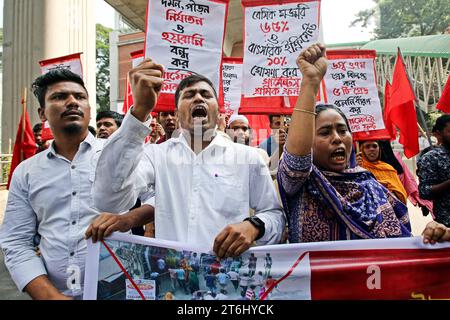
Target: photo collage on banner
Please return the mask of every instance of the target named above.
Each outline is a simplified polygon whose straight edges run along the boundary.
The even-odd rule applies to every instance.
[[[145,57],[152,59],[165,67],[164,77],[165,81],[155,112],[168,111],[173,111],[175,106],[174,95],[179,83],[185,78],[193,74],[202,74],[210,79],[219,95],[219,104],[223,106],[222,84],[221,74],[223,46],[228,5],[228,0],[149,0],[147,12],[147,26],[145,50]]]
[[[181,243],[157,240],[117,233],[102,243],[93,244],[89,240],[85,282],[84,300],[291,300],[390,299],[429,300],[450,298],[450,244],[424,245],[421,237],[410,238],[328,242],[254,247],[240,257],[218,260],[207,248],[189,247]]]
[[[242,106],[241,113],[252,114],[262,113],[281,114],[290,115],[298,98],[302,76],[296,62],[301,51],[319,40],[320,30],[320,1],[306,0],[302,1],[286,0],[278,1],[242,0],[245,11],[245,31],[243,72],[244,76]]]
[[[342,110],[347,117],[356,141],[360,136],[364,139],[370,138],[370,132],[375,132],[385,129],[382,110],[378,92],[375,65],[376,51],[368,50],[328,50],[327,55],[329,62],[328,69],[324,79],[326,90],[326,98],[327,102],[335,105]]]

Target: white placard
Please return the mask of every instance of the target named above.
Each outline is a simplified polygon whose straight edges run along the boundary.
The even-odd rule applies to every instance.
[[[344,59],[330,60],[325,80],[328,102],[333,104],[340,108],[348,118],[352,132],[361,132],[385,129],[380,101],[376,84],[375,72],[373,59],[362,58],[360,59]]]
[[[316,42],[319,37],[319,19],[320,1],[306,2],[299,1],[299,3],[280,4],[245,8],[245,37],[244,60],[244,72],[243,93],[245,97],[298,96],[301,82],[301,74],[296,64],[296,60],[301,50]]]
[[[223,63],[223,69],[222,76],[223,80],[224,100],[224,106],[227,113],[233,113],[237,114],[239,110],[240,106],[242,91],[242,63]]]
[[[208,77],[212,82],[215,88],[219,92],[225,21],[226,9],[227,4],[204,0],[149,0],[145,56],[165,66],[166,71],[164,75],[165,81],[162,92],[173,94],[181,80],[195,73]]]

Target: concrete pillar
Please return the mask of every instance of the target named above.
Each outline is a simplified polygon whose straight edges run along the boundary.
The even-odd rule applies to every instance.
[[[7,151],[10,138],[14,141],[21,112],[21,93],[24,87],[30,88],[32,82],[40,73],[38,61],[79,52],[83,52],[82,58],[85,82],[90,95],[90,101],[92,109],[91,117],[95,119],[96,102],[96,91],[95,12],[94,1],[90,0],[4,0],[4,11],[3,92],[2,121],[2,152]],[[32,124],[38,123],[39,119],[37,111],[38,103],[29,89],[28,110]]]

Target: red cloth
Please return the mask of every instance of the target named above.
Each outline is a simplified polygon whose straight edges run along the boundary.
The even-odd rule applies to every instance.
[[[9,177],[8,180],[7,189],[9,190],[10,185],[12,177],[14,171],[21,162],[35,155],[37,148],[31,123],[27,112],[25,109],[25,114],[21,118],[19,122],[13,154]],[[25,117],[25,126],[23,126],[23,120]],[[23,141],[21,140],[23,135]]]
[[[42,129],[41,138],[45,143],[45,141],[54,140],[54,137],[51,129],[49,125],[48,121],[44,121],[43,123],[42,121]]]
[[[385,105],[385,109],[383,119],[384,117],[385,126],[391,138],[391,140],[395,140],[396,138],[396,130],[394,125],[390,119],[389,117],[390,107],[390,102],[392,86],[389,81],[386,81],[385,90],[385,95],[384,99]]]
[[[248,115],[246,116],[249,121],[249,125],[252,130],[253,130],[254,138],[251,143],[252,146],[258,146],[265,140],[270,136],[271,132],[269,117],[266,115]]]
[[[127,88],[126,94],[123,106],[123,111],[122,109],[123,114],[127,114],[129,109],[133,106],[134,103],[133,98],[131,86],[131,84],[127,78],[126,86]]]
[[[437,105],[437,109],[440,110],[445,113],[450,113],[450,76],[449,76],[443,92],[441,97]]]
[[[419,153],[419,145],[418,138],[419,134],[417,122],[417,117],[414,103],[415,99],[415,95],[408,78],[401,54],[399,49],[397,62],[395,67],[392,86],[390,92],[388,119],[400,130],[400,138],[399,142],[404,146],[404,151],[407,158],[411,158]]]

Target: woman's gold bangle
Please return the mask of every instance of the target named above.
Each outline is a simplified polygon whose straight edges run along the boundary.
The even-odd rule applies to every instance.
[[[306,113],[312,115],[317,116],[317,113],[310,111],[305,110],[296,108],[294,108],[294,112],[295,111]]]

